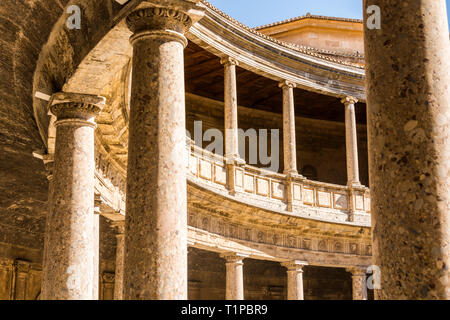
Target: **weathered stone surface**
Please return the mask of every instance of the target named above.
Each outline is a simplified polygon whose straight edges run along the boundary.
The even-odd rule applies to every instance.
[[[44,257],[43,268],[42,299],[67,299],[71,300],[98,299],[97,281],[98,277],[99,241],[99,225],[98,216],[94,215],[94,173],[95,165],[94,144],[95,116],[99,114],[105,102],[105,98],[80,94],[58,93],[52,97],[51,111],[57,118],[55,125],[57,129],[53,178],[53,192],[47,219],[46,253]]]
[[[444,0],[428,1],[407,1],[375,0],[365,3],[381,7],[381,29],[365,29],[369,141],[369,145],[374,247],[374,263],[381,268],[381,289],[375,291],[378,299],[450,299],[450,282],[448,268],[450,264],[450,185],[450,164],[449,159],[450,151],[449,128],[450,110],[450,73],[450,45]]]

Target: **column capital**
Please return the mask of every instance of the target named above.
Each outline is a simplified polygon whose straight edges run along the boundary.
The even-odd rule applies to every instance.
[[[227,263],[238,264],[242,263],[242,260],[249,257],[248,255],[237,253],[224,253],[219,256],[224,259],[225,259]]]
[[[296,84],[292,82],[287,80],[284,80],[279,82],[279,87],[285,89],[283,88],[288,88],[292,89],[297,87],[297,85]]]
[[[353,277],[354,276],[365,276],[366,274],[367,267],[360,266],[356,266],[354,267],[350,267],[346,268],[346,271],[351,273]]]
[[[228,56],[220,59],[220,63],[225,66],[229,66],[233,65],[235,66],[239,66],[239,61],[231,57]]]
[[[292,271],[303,272],[303,267],[309,265],[308,262],[304,261],[294,260],[292,261],[282,262],[281,264],[282,266],[287,268],[289,270],[287,271]]]
[[[50,112],[58,118],[55,124],[56,127],[62,120],[80,120],[92,123],[94,118],[99,115],[106,102],[106,98],[100,96],[76,93],[69,93],[61,92],[53,95],[50,104]]]
[[[111,225],[116,231],[118,236],[123,235],[124,235],[125,231],[125,222],[124,220],[122,221],[115,221],[111,223]]]
[[[143,1],[139,7],[129,14],[126,19],[126,23],[128,27],[134,34],[130,39],[132,43],[139,39],[151,37],[164,38],[181,41],[186,47],[187,41],[183,34],[188,31],[190,27],[204,16],[204,7],[198,5],[199,0],[152,0],[150,1]]]
[[[352,104],[354,105],[355,104],[358,102],[358,99],[355,98],[350,96],[346,96],[348,97],[344,97],[341,101],[341,103],[342,103],[346,106]]]

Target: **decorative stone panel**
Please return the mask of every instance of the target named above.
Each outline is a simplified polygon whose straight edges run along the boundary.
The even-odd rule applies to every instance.
[[[332,203],[331,192],[318,191],[317,193],[318,199],[318,205],[321,207],[330,208],[332,207]]]
[[[304,187],[303,190],[303,203],[308,205],[313,206],[315,202],[314,199],[314,189]]]
[[[263,196],[269,196],[270,192],[270,187],[269,180],[267,179],[260,178],[256,178],[256,187],[257,185],[256,192],[257,194]]]
[[[283,200],[285,199],[285,186],[283,183],[272,181],[272,197],[276,199]]]
[[[348,210],[348,196],[344,194],[336,193],[334,193],[334,207],[335,209],[344,210]]]
[[[215,165],[214,164],[215,176],[214,181],[219,184],[224,185],[226,185],[227,181],[227,172],[225,168],[226,167]]]

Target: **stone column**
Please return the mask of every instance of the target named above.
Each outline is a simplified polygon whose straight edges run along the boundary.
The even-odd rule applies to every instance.
[[[301,261],[292,261],[290,262],[282,263],[282,267],[283,266],[287,268],[287,284],[288,300],[304,300],[303,277],[303,267],[309,263]]]
[[[114,295],[114,300],[123,300],[123,278],[124,264],[125,242],[125,221],[118,221],[111,224],[116,230],[116,249],[115,272]]]
[[[226,260],[226,300],[244,300],[244,294],[243,271],[243,260],[248,256],[231,253],[227,253],[220,256]]]
[[[349,268],[346,270],[352,274],[352,292],[353,300],[366,300],[368,299],[367,294],[366,273],[364,268],[355,267],[353,268]]]
[[[124,299],[181,300],[187,299],[187,216],[186,153],[184,65],[183,51],[187,44],[187,40],[184,35],[193,22],[200,18],[203,11],[192,1],[175,0],[169,1],[155,0],[151,4],[145,1],[127,17],[126,22],[133,34],[130,40],[133,47],[133,70],[131,88],[128,160],[124,276]]]
[[[348,184],[350,186],[360,186],[359,171],[358,155],[357,138],[357,132],[355,112],[355,105],[358,100],[351,97],[347,97],[341,100],[345,107],[345,116],[346,138],[346,156]]]
[[[57,118],[55,125],[57,129],[54,161],[53,184],[53,198],[50,202],[50,212],[48,216],[46,242],[45,246],[46,250],[43,263],[42,298],[48,300],[54,299],[61,300],[75,299],[79,300],[94,299],[95,286],[93,282],[95,271],[94,261],[96,244],[94,205],[94,170],[95,166],[94,145],[95,116],[99,114],[105,102],[104,97],[70,93],[59,93],[52,96],[51,111]]]
[[[294,95],[294,91],[293,91],[296,86],[294,83],[288,81],[284,81],[279,84],[283,91],[283,133],[284,155],[284,173],[288,175],[298,175],[297,165],[296,142],[295,115]]]
[[[380,29],[374,22],[376,11],[369,15],[365,14],[365,31],[366,78],[368,113],[369,154],[373,236],[374,262],[381,270],[381,289],[375,291],[376,299],[450,299],[450,281],[448,269],[450,265],[450,160],[450,58],[450,47],[445,0],[424,1],[408,0],[367,0],[365,10],[370,5],[377,5],[381,9]]]
[[[240,158],[239,151],[238,120],[237,88],[236,75],[236,68],[239,64],[237,60],[229,57],[221,59],[221,64],[224,65],[224,120],[225,142],[225,152],[227,171],[227,187],[231,194],[235,194],[235,166],[245,164],[244,160]]]
[[[238,125],[238,112],[237,95],[236,72],[236,67],[239,63],[235,59],[228,57],[221,59],[221,62],[224,66],[224,119],[225,141],[225,156],[229,162],[226,163],[233,163],[239,159]]]

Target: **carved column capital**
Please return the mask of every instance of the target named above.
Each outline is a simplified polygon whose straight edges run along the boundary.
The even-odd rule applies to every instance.
[[[53,95],[50,104],[50,112],[57,117],[57,121],[55,123],[55,127],[63,123],[72,122],[82,122],[85,124],[95,125],[94,118],[99,115],[106,102],[105,98],[100,96],[74,93],[69,93],[61,92]]]
[[[237,253],[224,253],[219,256],[224,259],[225,259],[227,264],[243,264],[243,260],[246,258],[248,258],[248,255],[241,254]]]
[[[359,100],[355,98],[350,96],[348,96],[344,98],[341,100],[341,104],[342,103],[346,106],[350,105],[351,104],[355,105],[358,101]]]
[[[308,262],[304,261],[301,261],[295,260],[293,261],[289,261],[281,263],[282,266],[287,268],[289,272],[290,271],[303,272],[303,268],[308,265]]]
[[[231,57],[228,56],[223,58],[220,61],[221,64],[225,66],[231,66],[231,65],[235,66],[239,66],[239,61]]]
[[[353,267],[350,267],[346,268],[346,271],[351,273],[353,277],[354,276],[366,276],[366,273],[367,267],[357,266]]]
[[[117,234],[117,236],[123,236],[125,232],[125,221],[115,221],[111,223],[111,226],[116,230]]]
[[[127,16],[126,21],[127,26],[134,33],[130,40],[133,43],[138,40],[145,38],[155,38],[175,40],[180,42],[187,47],[187,40],[184,35],[192,25],[203,17],[204,13],[204,8],[198,5],[198,1],[174,0],[152,0],[151,2],[145,1],[134,11]]]
[[[291,89],[296,88],[297,85],[296,84],[292,82],[287,80],[282,80],[284,81],[279,82],[279,87],[284,89],[287,88]]]

